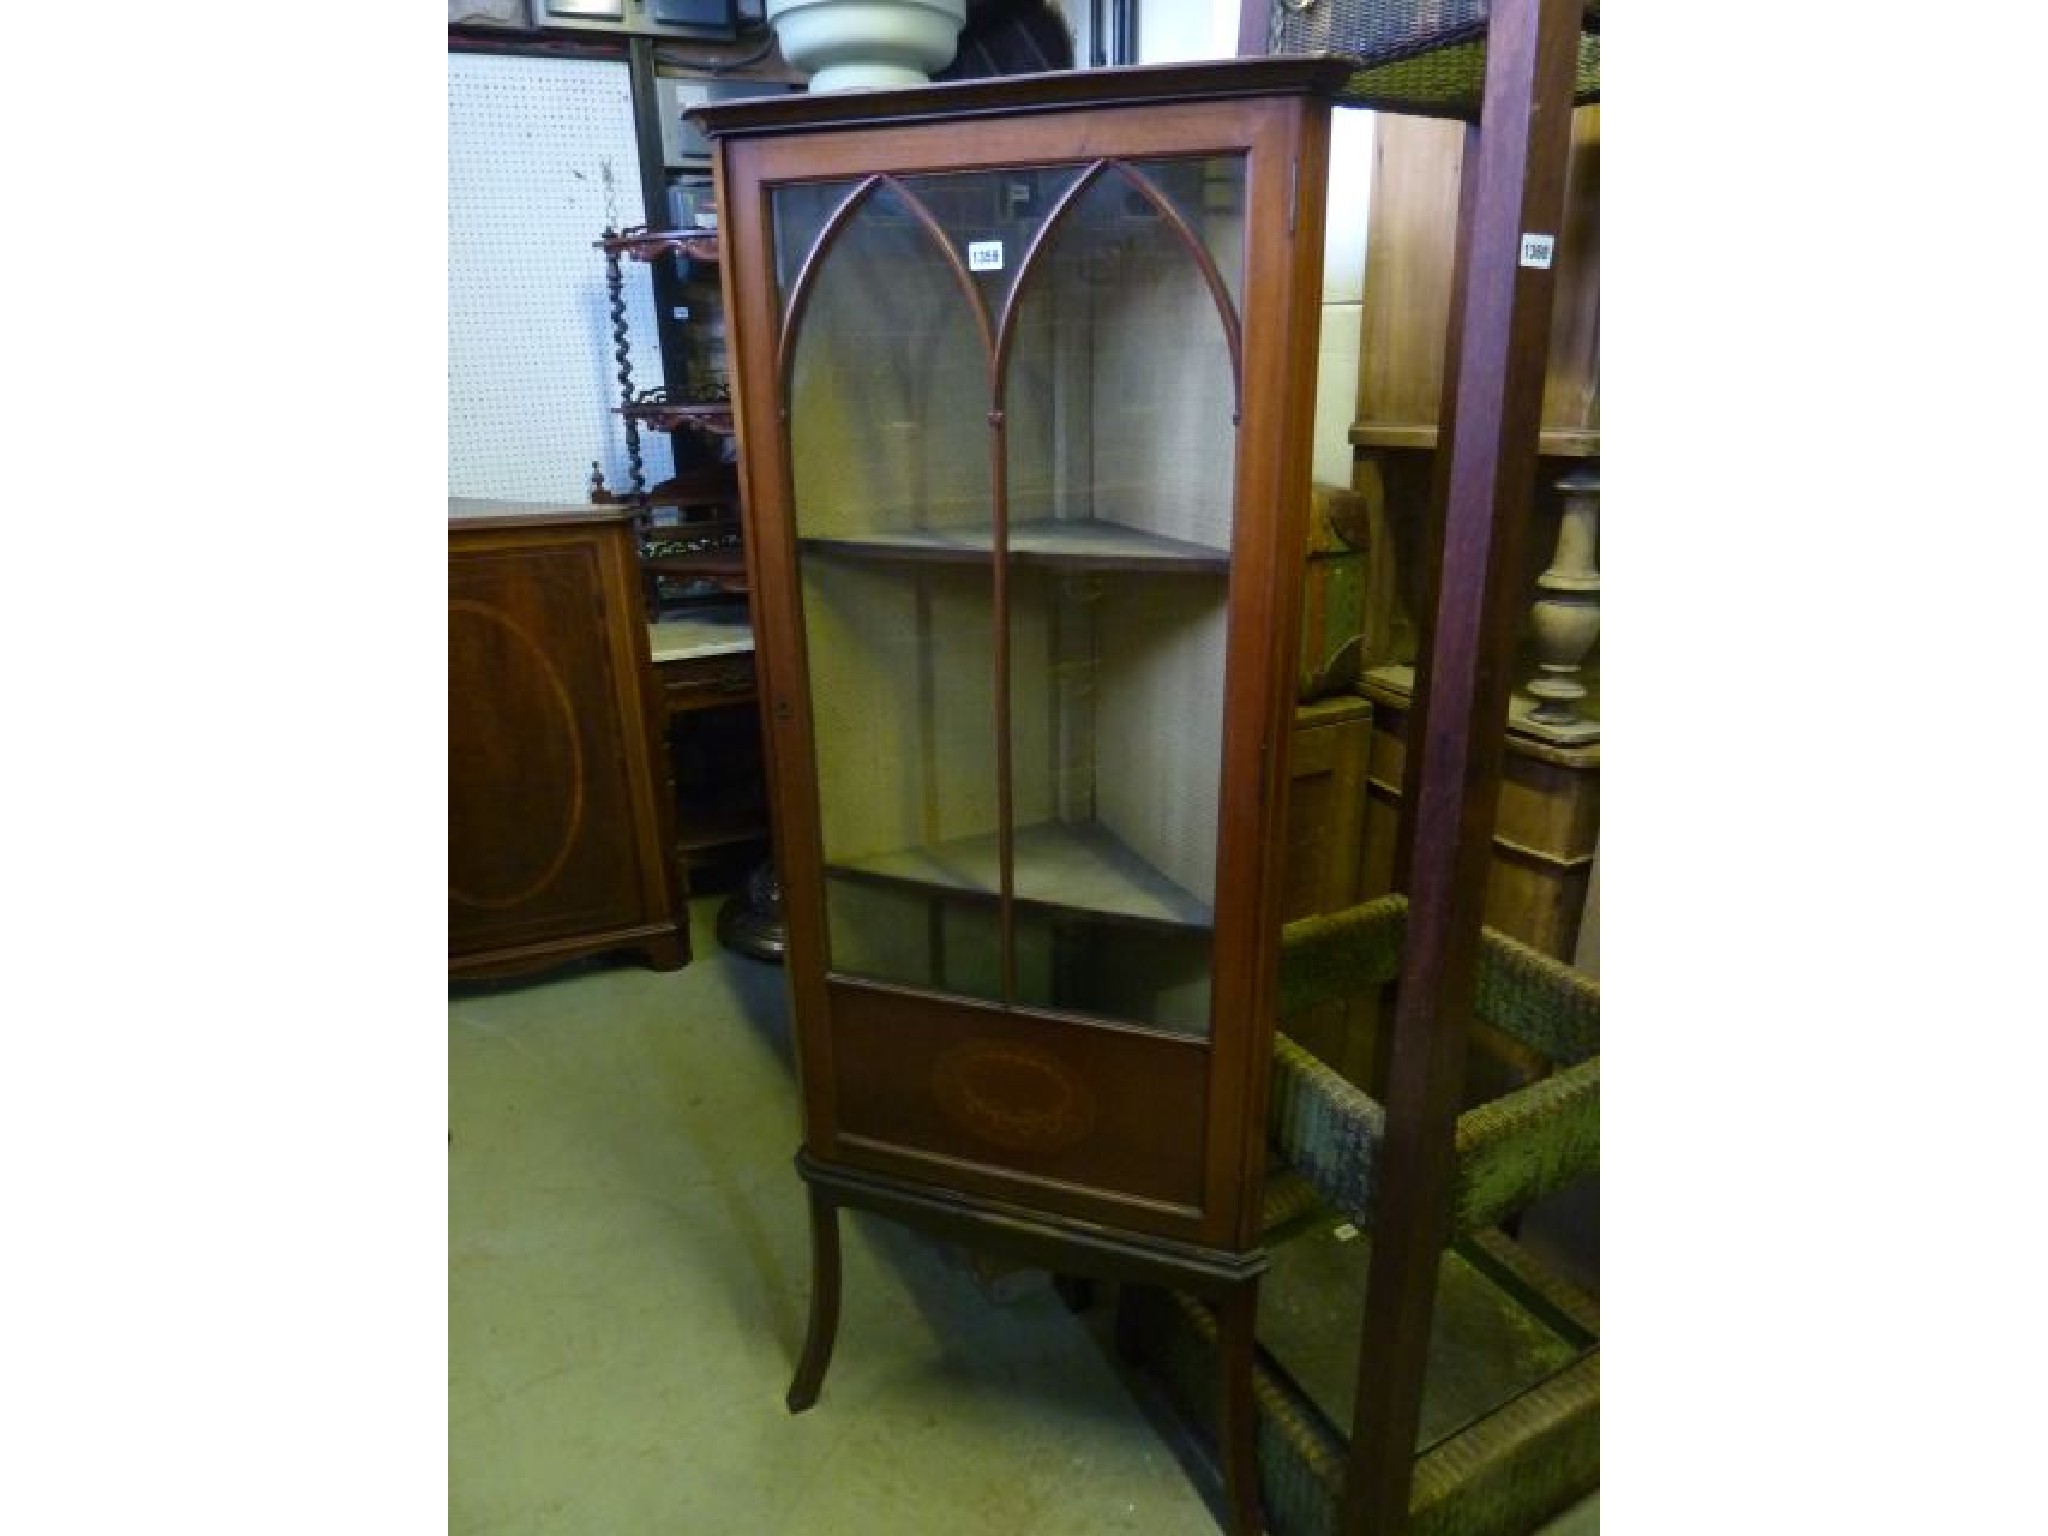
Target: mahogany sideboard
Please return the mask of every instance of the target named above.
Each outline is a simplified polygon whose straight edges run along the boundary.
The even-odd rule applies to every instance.
[[[672,858],[671,817],[661,759],[661,719],[640,592],[631,509],[449,498],[449,969],[451,977],[483,977],[535,970],[606,951],[637,951],[656,969],[676,969],[688,959],[688,935]]]

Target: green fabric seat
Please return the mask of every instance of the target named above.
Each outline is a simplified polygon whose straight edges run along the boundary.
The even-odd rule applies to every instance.
[[[1598,1170],[1598,984],[1522,943],[1483,933],[1474,1014],[1555,1064],[1553,1074],[1465,1111],[1457,1125],[1451,1243],[1441,1267],[1422,1434],[1418,1441],[1406,1536],[1525,1536],[1599,1486],[1598,1308],[1497,1229],[1524,1206]],[[1366,1275],[1385,1107],[1287,1036],[1277,1037],[1266,1211],[1272,1266],[1262,1288],[1253,1381],[1261,1501],[1272,1536],[1356,1536],[1339,1530],[1356,1366],[1329,1353],[1355,1346],[1355,1320],[1367,1298]],[[1289,925],[1282,938],[1280,1016],[1374,990],[1397,979],[1407,908],[1398,894]],[[1194,1299],[1150,1292],[1129,1309],[1133,1350],[1198,1433],[1211,1436],[1217,1329],[1212,1315]]]
[[[1539,1199],[1598,1171],[1598,986],[1590,978],[1502,934],[1482,933],[1476,1017],[1559,1065],[1561,1070],[1497,1099],[1467,1109],[1458,1121],[1452,1216],[1453,1236],[1463,1236],[1495,1225]],[[1268,1131],[1278,1158],[1308,1182],[1328,1205],[1370,1230],[1386,1117],[1383,1105],[1284,1034],[1278,1036]],[[1397,978],[1407,899],[1391,894],[1339,913],[1302,919],[1283,930],[1280,1013],[1283,1018],[1326,1001],[1369,992]]]

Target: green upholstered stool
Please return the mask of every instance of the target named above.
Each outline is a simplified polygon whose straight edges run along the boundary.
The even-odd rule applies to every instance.
[[[1409,1518],[1411,1536],[1524,1536],[1598,1486],[1598,1318],[1594,1303],[1542,1267],[1497,1227],[1523,1207],[1598,1171],[1598,986],[1587,977],[1507,937],[1484,934],[1476,1014],[1557,1064],[1553,1074],[1463,1113],[1457,1129],[1452,1243],[1442,1261]],[[1272,1266],[1262,1286],[1255,1376],[1260,1492],[1274,1536],[1336,1536],[1359,1361],[1356,1357],[1385,1112],[1374,1098],[1281,1035],[1269,1121],[1273,1146],[1266,1212]],[[1399,895],[1288,926],[1282,946],[1282,1014],[1395,980],[1407,908]],[[1151,1292],[1131,1297],[1123,1337],[1190,1427],[1205,1437],[1214,1371],[1214,1323],[1198,1302]]]

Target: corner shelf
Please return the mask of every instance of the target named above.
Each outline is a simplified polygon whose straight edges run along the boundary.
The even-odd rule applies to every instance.
[[[1246,1372],[1258,1274],[1259,1108],[1272,1022],[1261,1002],[1279,932],[1280,737],[1293,723],[1289,652],[1298,580],[1273,551],[1298,547],[1312,401],[1282,375],[1312,337],[1321,166],[1340,61],[1289,60],[1068,71],[729,103],[698,112],[718,155],[736,391],[747,419],[748,508],[789,935],[792,1017],[806,1079],[803,1172],[812,1206],[813,1314],[787,1402],[801,1412],[817,1401],[838,1323],[838,1212],[847,1205],[949,1233],[1075,1277],[1163,1282],[1216,1301]],[[1248,1375],[1234,1372],[1220,1408],[1249,1451]],[[1256,1527],[1248,1456],[1230,1476],[1234,1528]]]
[[[736,426],[730,400],[688,401],[663,399],[657,391],[648,391],[631,404],[617,408],[628,420],[652,430],[666,432],[693,430],[726,439],[735,437]]]
[[[1214,922],[1213,908],[1158,871],[1113,834],[1096,824],[1046,822],[1018,827],[1014,833],[1015,898],[1020,906],[1183,928],[1210,928]],[[999,842],[992,832],[825,865],[827,875],[884,880],[956,894],[997,899],[1000,891]],[[1057,890],[1060,896],[1036,894]]]
[[[1102,519],[1046,520],[1011,523],[1005,545],[1012,563],[1087,569],[1227,574],[1229,551],[1188,541],[1151,534],[1124,524]],[[993,530],[986,525],[882,531],[846,536],[800,538],[800,547],[807,553],[848,558],[985,563],[995,550]]]
[[[717,231],[664,229],[648,227],[635,227],[597,241],[598,248],[648,263],[666,256],[679,256],[696,263],[716,266],[721,258]]]
[[[1353,447],[1403,451],[1433,452],[1438,445],[1439,432],[1436,423],[1403,423],[1369,420],[1355,423],[1349,431],[1348,440]],[[1598,458],[1600,453],[1600,434],[1598,429],[1544,428],[1538,436],[1538,456],[1556,458]]]

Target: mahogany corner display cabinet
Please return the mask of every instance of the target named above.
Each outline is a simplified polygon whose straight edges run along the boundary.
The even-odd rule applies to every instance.
[[[850,1204],[1073,1276],[1156,1282],[1212,1301],[1229,1348],[1219,1393],[1227,1503],[1240,1530],[1256,1526],[1249,1387],[1285,846],[1282,817],[1294,707],[1331,94],[1350,72],[1341,60],[1275,58],[1081,72],[731,103],[693,113],[714,139],[763,710],[788,935],[787,979],[797,1035],[814,1263],[811,1327],[789,1402],[800,1411],[817,1398],[837,1327],[837,1210]]]

